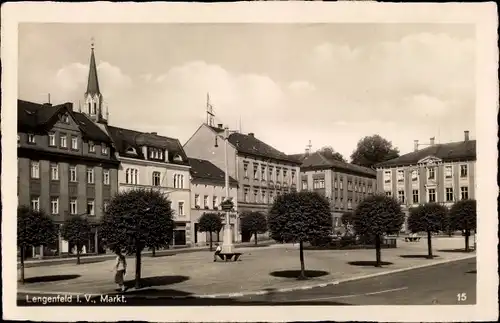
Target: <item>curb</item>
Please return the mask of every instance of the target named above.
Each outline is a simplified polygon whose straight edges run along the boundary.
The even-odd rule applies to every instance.
[[[348,278],[333,281],[319,284],[294,287],[271,290],[262,290],[249,292],[245,293],[241,292],[235,293],[211,294],[197,294],[185,296],[154,296],[130,294],[123,294],[118,292],[106,294],[109,295],[126,295],[130,298],[161,299],[182,299],[233,298],[252,296],[260,296],[275,293],[282,293],[319,288],[336,285],[347,282],[366,279],[375,277],[388,275],[417,269],[435,266],[457,261],[461,261],[467,259],[476,258],[476,254],[453,259],[442,260],[438,262],[430,263],[392,270],[383,272],[375,273],[367,275]],[[47,292],[18,289],[16,293],[51,295],[68,295],[77,296],[88,295],[88,293],[62,292]],[[97,297],[98,293],[95,294]]]

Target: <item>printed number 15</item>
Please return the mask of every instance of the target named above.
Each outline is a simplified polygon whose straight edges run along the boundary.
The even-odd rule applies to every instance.
[[[457,294],[457,300],[460,302],[466,301],[467,299],[467,294],[465,293],[461,293]]]

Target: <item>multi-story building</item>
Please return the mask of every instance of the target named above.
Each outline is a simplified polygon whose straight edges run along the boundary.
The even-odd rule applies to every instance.
[[[377,183],[378,191],[397,198],[400,202],[407,216],[410,208],[422,203],[433,202],[441,203],[449,207],[456,201],[464,199],[475,199],[476,140],[469,140],[469,131],[465,131],[463,141],[440,144],[435,144],[433,137],[425,149],[419,149],[419,142],[415,141],[414,151],[391,160],[376,165],[377,171]],[[407,228],[406,222],[402,230]]]
[[[228,175],[238,181],[239,186],[237,195],[238,213],[246,211],[258,211],[266,213],[277,195],[297,189],[299,181],[300,162],[290,157],[256,138],[253,133],[244,134],[237,132],[230,132],[228,139],[227,157],[228,161]],[[190,139],[185,143],[184,148],[189,157],[208,160],[221,169],[225,170],[223,135],[224,137],[224,129],[222,124],[215,126],[211,123],[203,123]]]
[[[225,215],[220,206],[221,202],[227,199],[225,183],[225,173],[219,168],[209,161],[201,159],[189,158],[191,169],[191,217],[193,241],[195,245],[203,245],[209,242],[209,233],[199,232],[199,218],[206,212],[219,212]],[[238,211],[237,192],[238,184],[236,180],[229,176],[229,196],[234,202],[234,210]],[[237,242],[241,240],[239,229],[238,218],[231,215],[230,220],[233,236],[233,241]],[[212,241],[216,242],[220,241],[222,237],[222,232],[212,233]],[[223,216],[221,221],[225,224],[225,216]]]
[[[71,102],[59,105],[41,104],[18,100],[18,204],[29,206],[34,209],[43,209],[57,224],[61,224],[71,215],[86,215],[90,221],[97,222],[102,216],[107,202],[117,191],[117,176],[119,163],[115,156],[112,140],[101,127],[86,114],[74,111]],[[45,254],[71,252],[71,248],[66,241],[59,239],[58,243],[45,249]],[[87,252],[96,252],[99,245],[97,230],[94,239],[90,239],[85,248]],[[40,248],[40,255],[43,256],[44,250]],[[100,122],[104,124],[105,120],[101,118]]]
[[[326,154],[319,152],[310,153],[306,151],[306,154],[301,154],[293,155],[293,157],[302,162],[300,169],[300,190],[307,190],[316,192],[326,197],[330,202],[332,213],[333,227],[341,226],[341,217],[343,213],[353,211],[359,202],[369,195],[376,191],[376,172],[371,169],[333,159]]]
[[[118,175],[118,183],[120,191],[138,188],[157,189],[166,195],[171,202],[171,206],[174,211],[175,227],[172,244],[177,245],[185,245],[193,243],[191,237],[190,181],[190,169],[189,162],[180,142],[176,139],[160,136],[156,133],[145,133],[123,128],[108,126],[107,128],[118,153],[120,164]]]

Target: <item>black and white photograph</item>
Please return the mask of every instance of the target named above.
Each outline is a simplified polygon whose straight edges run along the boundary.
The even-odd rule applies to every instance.
[[[496,175],[497,171],[498,58],[496,6],[492,3],[475,4],[277,3],[240,3],[222,4],[64,4],[60,3],[12,4],[2,7],[2,248],[5,318],[39,320],[263,321],[348,320],[431,321],[495,319],[498,314]]]

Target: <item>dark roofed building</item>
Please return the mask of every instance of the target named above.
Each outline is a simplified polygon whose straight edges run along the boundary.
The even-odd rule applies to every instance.
[[[191,174],[193,183],[198,183],[207,182],[224,186],[225,184],[225,172],[207,160],[193,158],[189,158],[189,163],[191,167]],[[229,183],[230,187],[238,186],[238,182],[233,178],[229,176]]]

